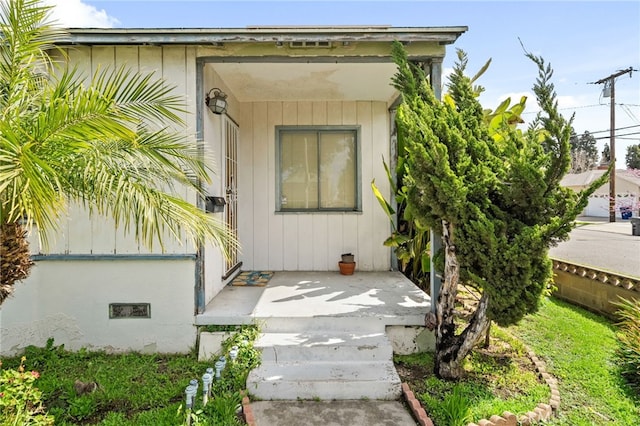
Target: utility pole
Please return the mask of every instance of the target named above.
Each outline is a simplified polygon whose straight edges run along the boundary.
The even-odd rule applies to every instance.
[[[616,158],[615,143],[615,78],[628,73],[631,75],[633,68],[629,67],[628,69],[619,71],[595,82],[594,84],[605,84],[605,90],[609,87],[611,100],[610,105],[610,161],[613,165],[610,172],[610,178],[609,221],[616,222],[615,209],[616,196],[615,185]]]

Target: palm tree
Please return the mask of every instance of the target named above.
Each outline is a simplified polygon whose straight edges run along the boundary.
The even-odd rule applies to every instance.
[[[56,46],[67,34],[49,21],[51,7],[41,5],[39,0],[0,0],[0,267],[0,305],[11,292],[14,283],[27,277],[31,266],[26,230],[37,227],[39,237],[46,248],[49,237],[57,230],[60,218],[69,203],[80,203],[92,214],[108,215],[114,218],[116,224],[135,234],[136,238],[151,248],[155,240],[161,245],[166,234],[179,238],[184,232],[197,244],[211,240],[226,255],[237,242],[224,224],[176,194],[176,189],[187,187],[201,194],[201,182],[208,181],[210,169],[196,143],[178,129],[185,127],[178,114],[184,112],[183,102],[164,81],[121,68],[99,71],[86,83],[86,77],[67,66],[63,51]]]

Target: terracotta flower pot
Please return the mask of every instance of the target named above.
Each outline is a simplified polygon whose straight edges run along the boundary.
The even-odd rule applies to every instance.
[[[341,275],[352,275],[354,272],[356,264],[355,262],[344,262],[340,261],[338,263]]]

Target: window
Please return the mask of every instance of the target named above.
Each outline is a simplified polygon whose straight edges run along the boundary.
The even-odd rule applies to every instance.
[[[278,126],[276,130],[277,156],[278,211],[356,211],[360,209],[358,185],[358,128],[338,126],[318,127],[290,127]]]

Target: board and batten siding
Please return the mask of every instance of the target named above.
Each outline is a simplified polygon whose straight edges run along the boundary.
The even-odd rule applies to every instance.
[[[372,192],[370,184],[374,178],[383,194],[389,194],[390,189],[382,161],[389,158],[389,115],[386,103],[369,101],[272,101],[243,103],[240,111],[239,178],[239,237],[242,244],[241,258],[244,270],[269,270],[282,271],[305,270],[326,271],[337,270],[341,253],[354,252],[358,271],[381,271],[390,269],[390,250],[382,244],[390,234],[389,222]],[[295,213],[276,213],[276,151],[275,128],[279,125],[360,125],[360,189],[363,212]]]
[[[175,94],[186,97],[187,111],[180,114],[186,125],[186,132],[191,135],[195,135],[196,123],[196,99],[195,60],[196,48],[187,46],[96,46],[90,47],[77,46],[66,49],[70,66],[77,67],[79,72],[86,76],[88,84],[92,75],[100,71],[124,65],[134,72],[148,73],[153,72],[155,77],[162,78],[175,87]],[[137,241],[132,233],[127,233],[122,226],[116,229],[115,222],[111,217],[95,215],[91,218],[82,206],[71,204],[61,219],[59,231],[48,248],[46,254],[118,254],[129,255],[154,253],[179,254],[195,254],[195,248],[187,238],[177,241],[167,233],[164,238],[164,251],[156,241],[151,249]],[[196,197],[193,191],[181,188],[177,194],[195,203]],[[45,252],[37,243],[37,237],[33,236],[30,240],[33,254]]]
[[[116,229],[114,220],[107,216],[90,216],[83,206],[73,204],[62,214],[59,232],[53,236],[47,251],[39,247],[37,235],[30,234],[32,254],[49,254],[54,256],[39,256],[30,276],[16,287],[14,295],[4,303],[0,312],[0,356],[15,355],[28,345],[44,345],[51,336],[57,344],[74,350],[82,347],[111,351],[186,352],[196,343],[196,330],[193,325],[194,303],[194,282],[196,275],[195,248],[189,240],[177,241],[167,234],[164,240],[164,250],[155,242],[152,250],[136,241],[133,233],[126,234],[122,226]],[[196,121],[196,71],[195,48],[180,46],[101,46],[87,47],[77,46],[67,50],[70,64],[89,79],[97,71],[125,65],[135,72],[152,72],[176,87],[175,93],[180,96],[186,95],[187,111],[182,116],[186,124],[186,132],[195,135]],[[110,318],[109,305],[113,303],[149,303],[150,318]],[[178,194],[195,203],[196,199],[192,190],[177,189]]]

